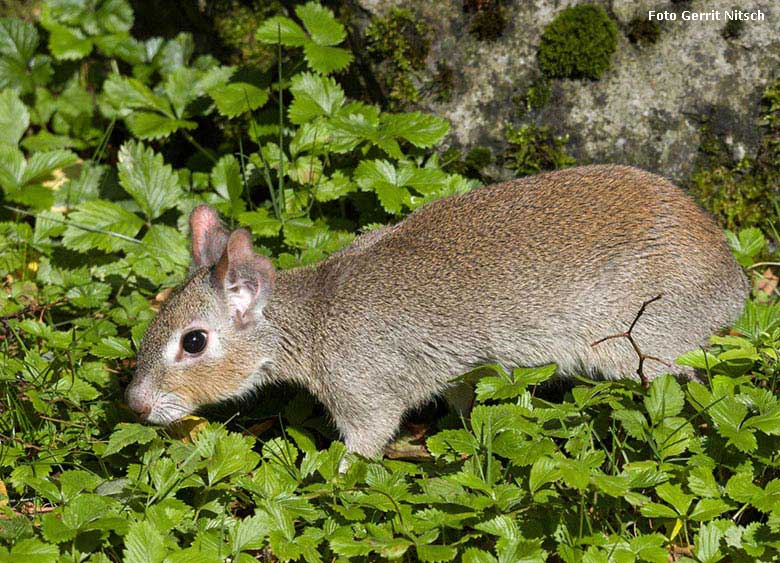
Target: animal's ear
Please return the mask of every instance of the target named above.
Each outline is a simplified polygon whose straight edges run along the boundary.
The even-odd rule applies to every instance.
[[[223,254],[227,244],[230,232],[221,225],[217,212],[204,204],[195,208],[190,215],[190,220],[192,255],[192,262],[193,268],[209,267],[217,263]]]
[[[261,312],[271,294],[275,277],[275,270],[272,263],[267,257],[255,253],[252,247],[252,241],[250,233],[243,229],[237,229],[231,233],[223,253],[214,271],[214,281],[216,286],[224,291],[230,306],[232,316],[242,325],[251,321],[254,313]]]

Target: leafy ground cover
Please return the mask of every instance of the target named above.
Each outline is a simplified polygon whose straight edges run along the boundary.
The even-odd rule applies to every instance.
[[[337,473],[344,451],[320,407],[300,389],[266,389],[256,403],[227,406],[167,431],[137,424],[121,398],[132,371],[135,348],[159,302],[155,293],[178,282],[187,268],[186,217],[195,204],[211,203],[233,224],[251,228],[258,246],[284,268],[313,263],[344,246],[360,231],[395,219],[429,200],[472,189],[475,181],[443,170],[433,149],[448,131],[445,120],[420,113],[392,113],[349,97],[337,77],[351,62],[343,25],[325,8],[312,2],[261,23],[256,38],[276,49],[271,72],[227,66],[210,55],[197,53],[191,36],[139,39],[130,35],[134,14],[125,0],[82,3],[44,1],[39,24],[0,18],[0,272],[0,562],[322,561],[377,560],[492,562],[541,561],[772,561],[780,549],[780,405],[777,394],[780,311],[771,254],[778,236],[752,228],[728,235],[735,254],[754,280],[755,296],[732,332],[714,337],[709,351],[692,351],[678,361],[701,369],[704,383],[659,378],[647,388],[632,381],[551,383],[555,366],[505,372],[494,366],[463,376],[476,384],[477,403],[468,420],[417,413],[390,458],[381,462],[355,459],[346,474]]]

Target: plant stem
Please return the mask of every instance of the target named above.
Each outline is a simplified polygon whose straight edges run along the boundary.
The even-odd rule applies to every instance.
[[[278,179],[279,200],[281,211],[285,212],[284,181],[284,143],[283,139],[284,133],[284,112],[283,95],[282,72],[281,25],[277,25],[278,34],[277,51],[278,90],[279,102],[279,141],[280,155]]]

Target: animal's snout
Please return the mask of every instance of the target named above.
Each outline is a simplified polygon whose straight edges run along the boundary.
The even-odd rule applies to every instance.
[[[128,405],[133,411],[137,413],[142,420],[147,420],[152,410],[152,399],[149,393],[144,392],[139,385],[133,383],[126,389],[126,400]]]

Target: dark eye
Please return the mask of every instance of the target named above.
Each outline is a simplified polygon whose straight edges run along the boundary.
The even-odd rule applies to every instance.
[[[203,351],[207,343],[207,333],[202,330],[193,330],[193,331],[186,332],[182,338],[182,347],[188,354],[197,354]]]

